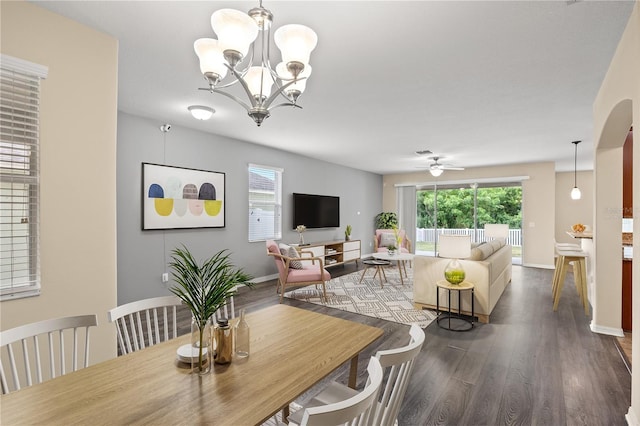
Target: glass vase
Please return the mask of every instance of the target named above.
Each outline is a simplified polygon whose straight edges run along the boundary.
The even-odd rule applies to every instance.
[[[192,348],[191,369],[192,373],[202,375],[209,373],[211,367],[212,353],[211,326],[212,327],[210,320],[206,320],[203,324],[194,317],[192,317],[191,328],[191,342]]]
[[[299,245],[304,245],[304,241],[303,234],[301,233],[299,233]]]
[[[446,281],[453,285],[457,285],[463,282],[465,278],[466,274],[461,264],[458,259],[452,259],[448,264],[445,269],[444,274]]]
[[[249,356],[250,352],[250,331],[249,326],[245,318],[245,310],[244,308],[240,310],[240,318],[238,322],[235,326],[235,356],[239,358],[244,358]]]

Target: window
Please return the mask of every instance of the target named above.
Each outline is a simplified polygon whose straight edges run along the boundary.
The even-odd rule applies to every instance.
[[[10,299],[38,295],[40,290],[39,247],[39,106],[40,80],[47,77],[47,67],[31,63],[2,54],[0,67],[0,300]]]
[[[248,213],[249,229],[248,236],[249,242],[262,241],[269,239],[280,239],[282,235],[282,169],[252,164],[249,164],[248,170],[249,176],[249,206]]]

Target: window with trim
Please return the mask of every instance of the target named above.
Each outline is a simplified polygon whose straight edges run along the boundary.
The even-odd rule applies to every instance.
[[[280,239],[282,235],[282,179],[283,169],[253,164],[248,165],[249,183],[248,236],[249,242],[264,241],[268,239]]]
[[[1,55],[0,70],[0,300],[5,300],[38,295],[40,291],[39,232],[39,116],[40,80],[47,77],[48,68],[6,55]]]

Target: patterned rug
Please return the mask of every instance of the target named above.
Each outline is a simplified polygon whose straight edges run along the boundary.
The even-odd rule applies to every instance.
[[[413,289],[412,270],[407,266],[408,277],[404,277],[404,286],[400,281],[400,276],[396,267],[385,267],[384,271],[387,279],[381,290],[379,276],[374,277],[375,267],[365,268],[365,276],[361,283],[362,270],[357,272],[335,278],[326,283],[326,289],[328,301],[327,306],[334,308],[404,324],[418,323],[424,329],[436,318],[435,312],[430,310],[416,310],[413,306]],[[284,293],[286,297],[311,303],[324,305],[320,298],[321,294],[321,285],[317,290],[315,284]]]

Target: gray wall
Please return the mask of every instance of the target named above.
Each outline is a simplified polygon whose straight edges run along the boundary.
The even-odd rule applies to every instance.
[[[374,218],[382,209],[382,176],[336,165],[250,143],[175,126],[166,134],[159,130],[161,122],[120,112],[118,118],[117,163],[117,230],[118,304],[167,294],[172,282],[162,284],[161,275],[166,272],[171,250],[183,244],[199,259],[203,259],[222,249],[229,249],[233,263],[259,279],[275,275],[276,269],[272,259],[267,256],[264,242],[248,243],[248,163],[252,163],[283,168],[283,242],[295,243],[299,239],[292,227],[291,193],[295,192],[339,196],[341,204],[340,228],[306,231],[305,242],[344,239],[344,228],[348,223],[353,226],[352,239],[362,239],[363,252],[370,251],[374,232]],[[226,227],[222,228],[141,231],[141,165],[145,162],[222,172],[226,173]]]

